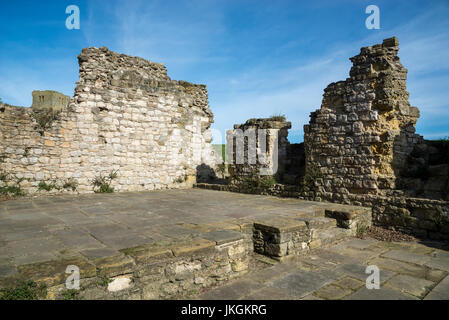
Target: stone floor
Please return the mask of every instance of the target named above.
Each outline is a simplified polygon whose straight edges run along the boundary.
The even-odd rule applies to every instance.
[[[13,275],[19,265],[55,260],[80,253],[88,258],[103,256],[113,256],[118,254],[118,250],[156,242],[171,242],[177,239],[199,238],[207,232],[217,230],[232,230],[239,231],[246,226],[251,227],[250,220],[255,218],[291,216],[312,213],[321,203],[254,195],[247,195],[234,193],[195,189],[169,190],[148,192],[51,196],[35,198],[25,198],[0,202],[0,277]]]
[[[189,299],[234,300],[244,299],[253,300],[331,300],[339,299],[348,300],[414,300],[418,299],[449,300],[449,247],[437,242],[409,243],[394,243],[382,242],[371,239],[364,239],[353,238],[324,249],[319,249],[306,256],[299,256],[286,263],[276,264],[260,271],[254,272],[243,278],[237,279],[223,286],[207,290],[199,294],[185,297]],[[367,290],[366,285],[366,280],[369,275],[365,273],[367,265],[374,265],[378,267],[380,272],[380,288]]]
[[[0,278],[14,276],[18,271],[18,266],[47,261],[52,261],[75,255],[81,255],[89,259],[120,255],[119,250],[146,244],[203,238],[215,230],[233,230],[242,232],[246,228],[251,228],[254,219],[311,215],[327,204],[289,199],[197,189],[169,190],[151,192],[52,196],[20,199],[0,202]],[[261,271],[250,271],[248,275],[222,287],[209,290],[190,298],[213,299],[418,299],[449,299],[449,251],[439,243],[388,243],[353,238],[328,248],[315,250],[309,255],[293,258],[281,264],[266,260],[275,264]],[[377,265],[380,270],[382,284],[380,290],[365,290],[365,265]]]

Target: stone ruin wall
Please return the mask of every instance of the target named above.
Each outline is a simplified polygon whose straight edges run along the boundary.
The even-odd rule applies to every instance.
[[[397,38],[390,38],[377,45],[362,48],[359,55],[350,59],[353,63],[348,80],[330,84],[325,90],[321,109],[312,113],[309,125],[305,126],[304,144],[290,144],[287,139],[289,125],[282,128],[273,129],[273,135],[282,136],[281,151],[278,162],[283,164],[276,176],[278,183],[268,189],[262,187],[256,190],[238,182],[250,172],[258,171],[261,165],[235,165],[230,185],[225,188],[231,191],[268,194],[320,201],[326,201],[372,207],[374,223],[435,239],[449,239],[449,151],[446,144],[426,141],[419,135],[415,134],[415,125],[419,117],[419,109],[409,104],[409,94],[406,90],[407,69],[403,67],[398,56],[399,44]],[[235,129],[247,130],[270,125],[269,119],[252,119],[243,125],[236,125]]]
[[[139,58],[115,53],[104,47],[83,49],[78,58],[80,67],[79,76],[74,96],[66,107],[59,112],[49,112],[43,116],[31,108],[16,107],[5,104],[0,105],[0,145],[1,171],[7,174],[9,183],[22,179],[21,186],[25,191],[32,193],[37,191],[40,182],[50,183],[55,180],[60,186],[68,181],[76,183],[78,192],[93,192],[92,180],[101,175],[106,176],[117,169],[117,177],[111,184],[118,191],[137,191],[186,186],[195,182],[197,167],[203,164],[214,168],[216,156],[211,145],[210,125],[213,121],[213,115],[209,108],[206,86],[171,80],[168,76],[165,66]]]
[[[226,162],[229,163],[230,182],[233,184],[238,184],[245,179],[256,179],[265,176],[271,176],[277,180],[281,179],[285,171],[287,154],[289,143],[287,139],[288,131],[291,127],[291,123],[284,120],[265,118],[249,119],[245,124],[235,124],[233,130],[228,130],[226,134]],[[243,159],[242,163],[237,162],[238,154]],[[264,138],[260,137],[264,134]],[[261,145],[265,142],[265,146]]]
[[[362,48],[360,54],[352,58],[353,66],[350,72],[350,79],[330,84],[325,90],[321,108],[312,114],[310,124],[305,126],[306,164],[306,174],[316,177],[316,190],[326,198],[343,197],[347,194],[369,194],[382,195],[395,188],[400,168],[404,166],[407,156],[422,138],[414,133],[419,113],[417,107],[411,107],[408,101],[409,94],[406,90],[406,78],[407,70],[401,65],[398,55],[398,41],[394,38],[385,40],[382,45]]]
[[[321,109],[312,113],[309,125],[305,126],[305,144],[306,164],[305,183],[302,196],[307,199],[320,200],[368,206],[373,208],[374,223],[389,226],[421,236],[442,239],[449,239],[449,207],[446,187],[439,185],[436,193],[429,192],[417,198],[417,181],[412,181],[403,174],[411,168],[411,157],[415,149],[427,145],[421,136],[415,134],[415,125],[419,117],[419,110],[408,102],[409,94],[406,90],[407,69],[403,67],[398,56],[399,44],[397,38],[390,38],[377,45],[362,48],[359,55],[350,59],[353,63],[348,80],[330,84],[325,90]],[[437,173],[435,178],[447,185],[448,176],[444,177]]]

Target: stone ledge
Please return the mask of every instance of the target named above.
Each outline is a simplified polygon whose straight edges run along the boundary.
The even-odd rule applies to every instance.
[[[173,252],[170,250],[161,246],[154,244],[146,245],[121,250],[119,251],[127,255],[128,255],[134,259],[136,263],[152,263],[167,259],[173,257]]]
[[[217,230],[202,234],[202,235],[204,239],[212,241],[216,243],[216,245],[221,245],[227,243],[245,239],[245,235],[240,232],[228,230]]]
[[[174,256],[176,257],[185,256],[189,256],[206,252],[213,249],[214,248],[216,243],[212,241],[204,239],[199,239],[188,243],[179,244],[174,246],[170,248],[172,251]]]
[[[372,225],[372,210],[371,208],[351,206],[347,205],[331,205],[330,208],[325,208],[325,216],[331,218],[336,219],[337,223],[337,226],[341,228],[350,229],[352,235],[355,235],[359,229],[366,228]]]
[[[267,220],[263,221],[257,220],[254,223],[254,229],[279,234],[289,232],[297,231],[301,230],[302,231],[308,230],[306,222],[301,220],[284,218],[276,218]]]
[[[67,277],[66,270],[67,266],[74,265],[78,267],[80,271],[80,278],[90,278],[96,276],[96,266],[83,257],[76,257],[76,258],[53,261],[42,262],[40,263],[35,263],[24,265],[18,267],[18,275],[17,279],[23,279],[32,280],[38,283],[45,283],[48,287],[65,283],[65,278]]]
[[[279,218],[277,219],[271,219],[260,222],[254,222],[254,229],[253,239],[254,243],[254,251],[261,254],[277,259],[296,254],[300,252],[308,249],[308,244],[311,239],[311,232],[305,221],[301,221],[296,219]]]

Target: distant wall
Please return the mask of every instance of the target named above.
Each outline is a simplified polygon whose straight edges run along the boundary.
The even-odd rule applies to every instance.
[[[31,108],[16,107],[2,104],[0,108],[0,144],[1,170],[9,175],[9,183],[24,177],[21,185],[27,192],[35,192],[39,183],[56,181],[61,186],[69,179],[76,182],[78,192],[93,192],[92,180],[101,175],[105,176],[114,170],[118,170],[118,176],[111,185],[118,191],[147,190],[185,186],[195,182],[197,167],[203,164],[214,168],[216,156],[211,144],[210,124],[214,121],[209,106],[206,86],[170,79],[163,65],[138,58],[115,53],[104,48],[84,48],[78,58],[80,66],[79,77],[75,93],[68,106],[57,112],[37,112]]]
[[[261,118],[257,119],[250,119],[243,124],[235,124],[233,130],[228,130],[226,136],[226,160],[230,165],[230,183],[238,183],[242,180],[253,179],[257,179],[263,176],[271,176],[280,182],[285,171],[288,145],[289,145],[287,138],[289,128],[291,128],[291,123],[284,120],[268,118]]]
[[[70,101],[70,97],[62,94],[58,92],[49,90],[45,91],[39,91],[37,90],[32,92],[33,101],[32,103],[32,107],[34,110],[45,109],[52,109],[56,111],[59,111],[68,106]]]

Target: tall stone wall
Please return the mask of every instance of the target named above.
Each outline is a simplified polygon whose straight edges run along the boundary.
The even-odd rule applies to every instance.
[[[37,191],[39,183],[57,182],[62,187],[70,179],[70,187],[75,183],[79,192],[93,192],[92,180],[117,170],[117,177],[111,184],[118,191],[148,190],[184,186],[194,182],[197,169],[202,163],[214,168],[216,156],[211,144],[210,124],[214,121],[209,106],[206,86],[170,79],[163,65],[138,58],[115,53],[104,47],[83,49],[78,58],[80,66],[79,77],[74,95],[68,106],[59,111],[38,112],[32,108],[17,107],[1,104],[0,109],[0,144],[1,170],[8,175],[8,184],[22,178],[21,187],[31,193]]]
[[[408,102],[409,94],[406,90],[406,80],[407,70],[402,65],[398,56],[399,44],[397,38],[390,38],[377,45],[362,48],[359,55],[350,59],[353,63],[348,80],[330,84],[325,90],[321,108],[312,113],[309,125],[305,126],[305,142],[306,170],[304,178],[304,186],[300,193],[300,197],[306,199],[321,200],[372,207],[374,223],[437,239],[449,239],[449,204],[444,191],[447,186],[447,176],[442,169],[448,167],[438,162],[438,166],[428,167],[429,159],[422,158],[422,153],[416,150],[430,150],[423,138],[415,133],[415,125],[419,116],[419,110]],[[423,198],[429,195],[438,196],[434,200]],[[431,176],[432,183],[422,182]],[[423,167],[430,169],[423,174]]]
[[[311,114],[310,124],[305,126],[306,170],[306,175],[315,177],[316,190],[327,198],[335,196],[344,197],[348,194],[376,194],[383,195],[390,190],[396,189],[397,178],[415,144],[421,141],[422,137],[415,134],[415,125],[420,114],[416,107],[411,107],[408,101],[409,94],[406,90],[406,79],[407,71],[400,62],[398,55],[398,39],[390,38],[375,46],[362,48],[360,54],[352,58],[353,65],[350,72],[350,79],[330,84],[325,90],[321,109]]]

